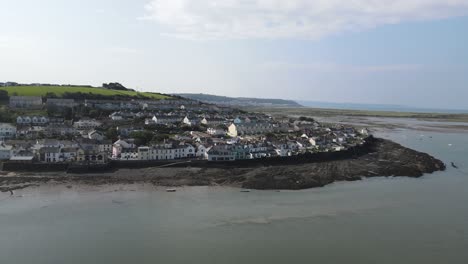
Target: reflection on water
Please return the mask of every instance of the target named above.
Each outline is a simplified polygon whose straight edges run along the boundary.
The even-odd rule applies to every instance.
[[[199,187],[179,189],[177,193],[167,193],[151,186],[128,186],[116,191],[114,186],[92,189],[81,187],[71,189],[61,186],[47,186],[18,191],[24,197],[10,197],[6,194],[0,194],[0,263],[237,263],[468,263],[468,212],[466,205],[468,198],[468,136],[464,134],[450,134],[409,131],[385,132],[381,136],[390,138],[407,146],[435,155],[446,163],[455,162],[461,170],[449,167],[447,171],[425,176],[421,179],[399,178],[373,178],[358,182],[337,183],[323,188],[299,191],[256,191],[241,193],[238,189]]]

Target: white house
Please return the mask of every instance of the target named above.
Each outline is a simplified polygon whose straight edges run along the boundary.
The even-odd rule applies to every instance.
[[[71,108],[76,106],[79,104],[75,103],[75,101],[74,99],[70,99],[52,98],[48,98],[46,103],[48,107],[49,106],[62,107],[67,107]]]
[[[369,135],[369,130],[366,128],[364,128],[360,130],[360,134],[365,135],[365,136]]]
[[[192,124],[189,118],[187,117],[189,116],[185,116],[183,120],[182,121],[183,124],[188,125],[192,125]]]
[[[125,142],[127,141],[121,140],[120,139],[113,144],[112,152],[112,156],[115,158],[120,158],[124,153],[125,159],[133,155],[127,153],[134,153],[135,149],[135,145]]]
[[[49,121],[48,117],[42,116],[33,116],[31,120],[33,125],[45,126]]]
[[[37,140],[35,145],[36,149],[45,148],[55,148],[72,147],[76,147],[79,145],[71,141],[61,141],[54,139],[45,139],[43,140]]]
[[[120,121],[124,119],[123,115],[119,114],[121,113],[115,112],[110,115],[108,116],[114,121]]]
[[[20,150],[18,151],[13,151],[12,156],[11,154],[10,162],[17,163],[31,163],[35,160],[35,156],[34,153],[28,150]]]
[[[141,160],[171,160],[175,159],[176,155],[176,150],[178,154],[178,149],[176,149],[171,146],[172,147],[162,146],[154,146],[152,147],[142,147],[138,148],[139,156]]]
[[[102,123],[96,120],[92,119],[83,119],[74,123],[74,127],[79,130],[87,130],[94,129],[102,125]]]
[[[11,139],[16,137],[16,133],[17,131],[16,127],[11,124],[7,123],[0,123],[0,140],[2,140]]]
[[[0,145],[0,160],[9,160],[11,158],[12,154],[13,146],[4,144],[4,142],[1,142]]]
[[[209,161],[234,161],[236,156],[236,155],[235,151],[233,151],[231,146],[227,145],[216,145],[218,146],[214,146],[208,151],[207,156]]]
[[[184,155],[183,158],[191,158],[196,157],[196,151],[197,149],[193,146],[190,144],[185,144],[181,147],[185,147],[184,149],[185,151],[183,155]]]
[[[192,158],[196,158],[196,149],[192,145],[188,144],[177,145],[167,144],[155,146],[149,147],[138,147],[138,156],[140,160],[170,160]]]
[[[38,96],[11,96],[9,102],[10,108],[15,108],[34,109],[41,109],[42,107],[42,97]]]
[[[44,130],[45,135],[52,137],[61,136],[74,135],[78,134],[78,133],[77,129],[71,126],[64,124],[49,124]]]
[[[317,146],[317,144],[316,139],[312,138],[309,138],[308,141],[312,146]]]
[[[48,124],[49,122],[49,118],[45,116],[31,116],[33,117],[27,116],[18,116],[16,120],[17,124],[20,125],[29,125],[44,126]]]
[[[32,123],[32,121],[31,117],[25,116],[18,116],[16,120],[16,123],[19,125],[28,125]]]
[[[113,149],[113,145],[111,141],[109,140],[103,140],[99,142],[98,147],[99,152],[106,153],[110,155],[111,154],[112,154]]]
[[[228,134],[233,137],[248,135],[264,134],[272,132],[276,131],[275,130],[274,126],[271,124],[266,122],[264,123],[248,123],[234,124],[236,123],[231,124],[228,128]]]
[[[120,159],[123,160],[138,160],[139,158],[139,153],[134,149],[125,149],[121,152],[120,157]]]
[[[65,161],[76,161],[77,159],[77,155],[79,148],[75,147],[70,147],[66,148],[62,148],[60,154],[60,160]]]
[[[210,135],[215,136],[222,136],[226,135],[227,131],[225,129],[217,127],[210,127],[207,129],[207,133]]]
[[[61,156],[61,148],[59,147],[44,147],[39,150],[40,155],[40,161],[50,163],[57,163],[62,161]]]
[[[226,119],[220,118],[209,118],[207,119],[208,125],[213,126],[225,125],[226,123]]]
[[[158,116],[153,116],[152,121],[153,124],[173,124],[177,123],[182,122],[184,121],[184,117],[175,115],[162,115]]]
[[[196,157],[204,159],[208,159],[208,151],[212,148],[207,146],[206,146],[202,144],[198,144],[196,148]]]
[[[276,153],[280,156],[284,156],[283,157],[292,155],[299,150],[299,148],[303,147],[303,145],[296,141],[295,141],[289,140],[291,141],[279,142],[274,142],[273,144],[275,148]]]
[[[88,138],[91,139],[100,141],[104,139],[105,137],[101,132],[94,130],[88,133]]]

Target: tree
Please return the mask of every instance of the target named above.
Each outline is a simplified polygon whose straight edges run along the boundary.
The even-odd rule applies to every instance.
[[[165,140],[170,139],[170,135],[168,134],[156,134],[158,135],[154,135],[151,141],[151,142],[156,143],[160,143],[164,141]]]
[[[141,146],[146,145],[153,139],[154,135],[154,133],[150,131],[146,130],[144,131],[139,131],[133,132],[129,135],[134,139],[135,139],[135,143],[137,146]]]
[[[266,139],[270,141],[273,140],[275,140],[277,138],[275,134],[270,132],[269,132],[265,134]]]
[[[132,91],[132,89],[129,89],[124,86],[121,84],[117,82],[113,83],[106,84],[108,83],[103,83],[102,87],[108,89],[113,90],[119,90],[128,91]]]
[[[47,92],[45,96],[47,98],[58,98],[58,97],[55,93],[51,92]]]
[[[59,108],[57,106],[53,105],[47,105],[47,112],[48,116],[55,116],[55,115],[60,113],[61,112]]]
[[[63,110],[63,115],[65,120],[73,120],[74,118],[74,113],[72,108],[70,107],[68,107]]]
[[[0,111],[0,122],[10,123],[15,121],[14,120],[15,118],[11,112],[3,108],[1,108]]]
[[[106,138],[112,140],[114,142],[118,140],[118,132],[116,128],[114,127],[112,127],[108,129],[105,133]]]
[[[301,116],[299,119],[300,121],[304,121],[313,122],[315,121],[313,118]]]
[[[0,90],[0,101],[7,101],[9,100],[9,96],[7,91],[4,90]]]

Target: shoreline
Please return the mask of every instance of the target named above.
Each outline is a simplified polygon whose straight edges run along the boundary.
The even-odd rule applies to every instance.
[[[244,159],[228,161],[214,161],[195,159],[163,160],[112,160],[105,164],[83,165],[78,165],[63,163],[33,163],[29,164],[15,163],[4,163],[2,168],[6,171],[27,174],[62,172],[69,174],[82,174],[110,173],[122,169],[164,168],[218,168],[225,169],[230,168],[234,169],[239,168],[254,168],[271,166],[294,165],[300,165],[315,162],[328,162],[347,159],[354,158],[367,154],[372,151],[374,145],[377,140],[372,136],[367,136],[363,144],[350,147],[346,150],[331,152],[302,153],[297,155],[280,157],[275,157],[252,159]]]
[[[297,190],[321,187],[339,181],[356,181],[366,177],[383,177],[387,176],[420,177],[427,173],[445,170],[446,166],[443,162],[429,155],[402,146],[389,140],[376,138],[369,152],[356,157],[337,160],[305,163],[290,165],[285,165],[246,167],[226,167],[200,168],[196,167],[158,168],[152,167],[133,169],[119,169],[113,172],[78,174],[68,174],[64,172],[30,173],[26,172],[10,173],[0,176],[0,191],[5,192],[40,185],[56,183],[66,185],[70,188],[77,184],[81,184],[93,186],[141,183],[167,187],[196,186],[222,186],[264,190]]]

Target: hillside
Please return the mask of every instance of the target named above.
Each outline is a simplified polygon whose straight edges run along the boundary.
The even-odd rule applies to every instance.
[[[143,97],[156,100],[161,99],[166,99],[171,98],[170,96],[154,93],[129,91],[113,90],[102,88],[82,86],[10,86],[8,87],[0,87],[0,89],[8,92],[9,96],[17,95],[20,96],[46,96],[46,94],[51,93],[55,94],[56,96],[61,97],[66,93],[78,93],[98,95],[111,97],[114,96]]]
[[[219,96],[206,94],[196,94],[184,93],[182,94],[175,94],[175,95],[183,97],[194,100],[197,100],[202,102],[216,104],[220,105],[237,106],[247,106],[270,107],[303,107],[296,102],[291,100],[275,99],[248,98],[241,97],[237,98],[223,96]]]

